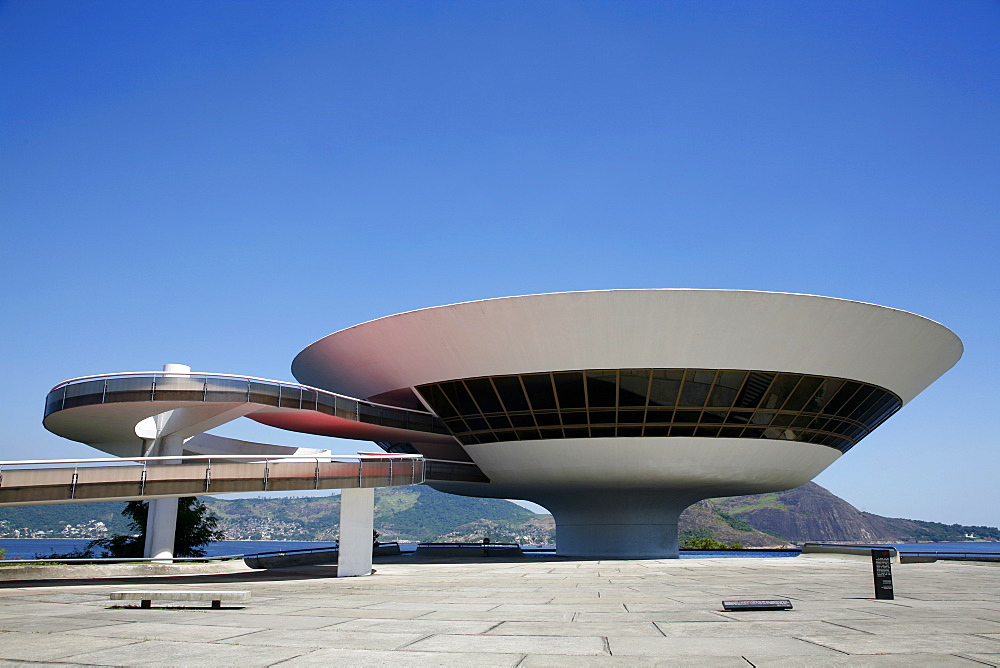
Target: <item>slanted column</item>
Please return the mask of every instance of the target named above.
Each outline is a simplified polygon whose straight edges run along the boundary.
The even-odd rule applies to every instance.
[[[372,572],[373,531],[374,507],[374,488],[350,488],[342,490],[341,496],[339,550],[337,577],[344,577],[368,575]]]

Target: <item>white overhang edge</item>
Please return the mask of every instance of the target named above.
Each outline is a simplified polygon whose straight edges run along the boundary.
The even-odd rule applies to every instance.
[[[906,311],[844,299],[787,293],[728,290],[655,289],[570,292],[491,299],[422,309],[376,319],[329,335],[307,347],[293,361],[292,372],[300,382],[363,398],[400,388],[449,379],[567,369],[654,368],[716,368],[772,370],[850,378],[886,387],[907,402],[956,363],[964,351],[960,339],[943,325]]]

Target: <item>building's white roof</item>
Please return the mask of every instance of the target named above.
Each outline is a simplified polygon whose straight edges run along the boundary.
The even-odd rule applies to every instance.
[[[886,387],[907,402],[957,362],[962,353],[962,342],[949,329],[931,320],[905,311],[855,301],[801,294],[731,290],[657,289],[568,292],[490,299],[422,309],[381,318],[334,333],[310,345],[295,358],[292,372],[303,383],[363,397],[431,382],[459,378],[569,369],[657,368],[714,368],[786,371],[848,378]]]

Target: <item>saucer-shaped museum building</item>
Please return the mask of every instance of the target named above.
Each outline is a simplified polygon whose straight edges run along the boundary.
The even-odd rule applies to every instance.
[[[385,317],[331,334],[304,349],[293,361],[293,374],[303,384],[384,404],[432,411],[452,437],[379,443],[387,451],[420,452],[441,475],[428,478],[441,491],[473,496],[532,500],[551,510],[557,523],[557,552],[567,555],[641,557],[677,556],[677,519],[682,510],[699,499],[790,489],[810,481],[956,363],[962,354],[961,340],[944,326],[915,314],[870,304],[816,296],[746,291],[665,289],[558,293],[494,299],[430,308]]]

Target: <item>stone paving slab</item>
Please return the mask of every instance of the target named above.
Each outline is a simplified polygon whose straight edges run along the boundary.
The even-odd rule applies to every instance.
[[[365,668],[370,667],[388,667],[397,668],[414,666],[419,667],[429,667],[433,666],[463,668],[511,668],[522,664],[523,655],[510,654],[456,653],[419,652],[402,650],[397,651],[348,650],[342,649],[325,649],[311,652],[279,664],[283,668],[287,667],[340,665]],[[574,665],[580,666],[578,656]]]
[[[918,633],[906,635],[803,636],[803,639],[848,654],[856,655],[895,654],[946,654],[978,652],[987,653],[995,650],[1000,651],[1000,642],[983,637],[967,634],[937,634],[931,635]]]
[[[730,620],[713,611],[701,610],[691,610],[687,611],[667,612],[580,612],[572,620],[579,622],[597,622],[601,623],[634,622],[725,622]]]
[[[149,641],[126,645],[119,648],[79,653],[66,657],[71,662],[112,666],[148,666],[159,668],[166,666],[200,666],[252,668],[269,666],[305,653],[305,648],[242,646],[189,642]]]
[[[965,633],[983,634],[1000,633],[1000,622],[971,618],[960,619],[936,617],[926,617],[918,619],[898,620],[893,619],[855,620],[846,620],[838,621],[839,625],[878,635],[918,634]]]
[[[325,608],[320,607],[297,610],[287,614],[296,616],[301,615],[312,617],[323,616],[345,620],[356,618],[396,620],[410,619],[424,615],[433,610],[433,608],[399,610],[395,609],[374,609],[360,608],[356,609],[346,608]]]
[[[712,657],[702,656],[694,658],[677,657],[661,658],[642,656],[594,656],[585,658],[555,655],[527,655],[523,662],[518,664],[518,668],[548,668],[571,667],[576,668],[580,666],[642,668],[656,667],[675,668],[750,668],[750,664],[741,657]],[[798,657],[800,668],[802,664],[802,658]]]
[[[480,634],[488,632],[501,623],[496,621],[438,620],[420,618],[410,620],[397,624],[387,624],[382,620],[356,619],[345,622],[330,628],[340,631],[396,632],[402,631],[424,635],[443,634]]]
[[[625,638],[608,637],[611,654],[615,656],[701,657],[706,656],[742,656],[750,654],[808,657],[839,655],[837,651],[796,638],[780,637],[712,637],[710,643],[701,638],[666,637],[654,638],[639,637]]]
[[[83,629],[114,626],[120,624],[119,620],[110,619],[104,620],[82,617],[69,617],[47,616],[43,619],[33,616],[12,617],[0,618],[0,632],[23,631],[53,633]]]
[[[315,617],[300,615],[268,615],[260,614],[234,618],[233,611],[227,610],[222,611],[206,609],[192,610],[188,608],[170,610],[170,616],[157,621],[165,621],[170,624],[191,625],[230,626],[238,621],[241,625],[263,629],[316,629],[354,620],[350,618],[336,618],[324,616]],[[137,608],[121,609],[108,609],[104,608],[87,616],[81,616],[75,620],[84,628],[107,624],[127,622],[147,622],[151,619],[150,611]],[[4,621],[0,619],[0,629],[4,628]],[[244,609],[241,613],[249,614]]]
[[[439,610],[448,610],[458,612],[474,612],[487,611],[498,607],[496,600],[486,603],[466,603],[440,602],[436,603],[428,602],[388,601],[365,607],[364,610],[385,610],[400,611],[413,610],[427,612]]]
[[[395,649],[425,637],[426,634],[395,632],[319,630],[266,630],[231,638],[228,642],[244,645],[278,646],[316,648],[364,649],[385,650]]]
[[[0,658],[21,660],[46,661],[61,659],[86,651],[120,648],[136,642],[134,640],[106,638],[82,638],[65,635],[22,632],[4,632],[0,644]]]
[[[810,657],[808,663],[809,668],[879,668],[890,667],[913,668],[983,668],[984,663],[972,659],[953,655],[935,654],[910,654],[903,656],[886,655],[865,657],[853,656],[827,657]],[[803,668],[803,657],[769,657],[750,655],[746,657],[748,668],[751,664],[758,668]]]
[[[228,639],[263,630],[259,628],[231,626],[187,625],[182,626],[172,623],[144,622],[136,622],[68,631],[69,634],[96,637],[123,638],[133,638],[141,640],[175,640],[179,638],[193,642],[208,642]]]
[[[663,636],[670,637],[703,638],[775,637],[799,637],[803,635],[829,635],[840,634],[859,635],[865,632],[845,627],[830,622],[818,621],[782,621],[760,622],[727,622],[723,623],[705,622],[686,623],[682,622],[657,622],[656,626]]]
[[[16,666],[23,668],[27,665],[34,667],[40,667],[77,668],[84,666],[88,668],[92,668],[95,666],[100,666],[100,664],[81,664],[65,662],[61,661],[57,663],[41,662],[32,661],[27,663],[23,661],[11,661],[0,659],[0,666]]]
[[[605,655],[609,653],[603,638],[578,636],[570,637],[542,636],[477,636],[455,635],[436,635],[416,642],[406,647],[407,650],[442,652],[475,652],[525,654],[547,653],[567,655]]]
[[[633,636],[647,636],[662,637],[661,633],[652,622],[615,622],[611,623],[589,622],[525,622],[507,621],[493,627],[486,635],[506,635],[575,636],[583,635],[599,637],[613,635],[622,637]]]
[[[505,666],[935,666],[1000,664],[1000,569],[962,562],[895,566],[896,601],[873,600],[870,563],[795,559],[739,559],[546,562],[536,557],[498,562],[415,560],[411,557],[379,564],[373,577],[336,579],[312,568],[253,573],[235,586],[254,592],[247,607],[218,610],[166,607],[150,610],[112,606],[107,593],[127,587],[149,588],[143,579],[109,582],[80,580],[0,586],[0,661],[100,665],[233,665],[242,668],[267,665]],[[793,611],[727,613],[721,609],[722,599],[760,596],[792,598]],[[157,588],[206,587],[205,581],[157,577]]]
[[[560,610],[549,611],[543,606],[537,606],[538,610],[529,610],[521,612],[499,612],[495,611],[473,612],[438,611],[419,616],[420,620],[474,620],[499,622],[508,621],[538,622],[559,621],[573,621],[575,616],[579,617],[577,613]]]

